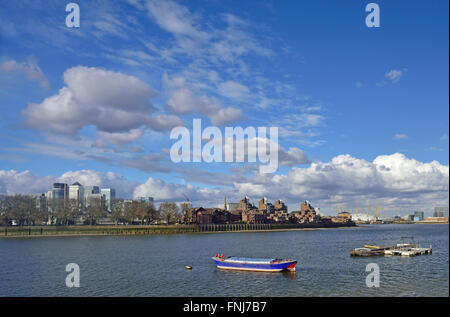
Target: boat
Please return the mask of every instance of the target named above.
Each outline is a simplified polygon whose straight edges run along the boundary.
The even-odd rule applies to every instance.
[[[356,248],[352,250],[351,249],[350,256],[377,256],[386,254],[384,249],[361,248]]]
[[[216,255],[211,259],[213,259],[218,269],[229,270],[241,270],[250,271],[269,272],[273,272],[290,271],[295,272],[296,268],[297,260],[282,259],[272,258],[273,259],[261,258],[254,258],[236,257],[232,256],[226,257],[222,255]]]

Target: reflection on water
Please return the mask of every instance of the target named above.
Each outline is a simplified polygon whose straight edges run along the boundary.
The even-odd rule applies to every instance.
[[[379,225],[354,228],[305,231],[192,234],[155,236],[67,237],[23,238],[0,239],[0,296],[449,296],[449,256],[448,225]],[[298,261],[296,272],[273,273],[218,270],[210,257],[217,253],[249,257],[292,258]],[[387,245],[398,242],[402,236],[412,236],[423,245],[433,245],[433,254],[414,257],[376,257],[354,258],[349,256],[349,250],[367,244]],[[81,288],[69,288],[65,286],[66,273],[65,268],[68,263],[78,263],[81,274]],[[368,288],[364,282],[368,273],[364,270],[369,263],[377,263],[380,269],[380,288]],[[185,270],[186,265],[192,266],[192,270]]]
[[[297,273],[294,271],[271,272],[250,271],[226,270],[218,269],[216,274],[224,274],[224,277],[227,273],[232,278],[236,278],[238,279],[245,275],[255,276],[266,276],[273,279],[274,275],[277,275],[287,279],[293,280],[297,280]]]

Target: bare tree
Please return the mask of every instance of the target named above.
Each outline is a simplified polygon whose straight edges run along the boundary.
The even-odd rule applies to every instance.
[[[124,203],[123,199],[116,199],[111,202],[112,206],[111,214],[111,218],[117,226],[118,222],[125,222],[126,220],[125,212]]]
[[[90,225],[94,225],[100,219],[106,215],[106,212],[105,207],[101,199],[91,199],[90,203],[87,209],[86,214],[87,221]]]
[[[179,220],[180,216],[179,209],[176,203],[162,202],[159,208],[160,210],[161,218],[167,222],[167,224],[173,223]]]

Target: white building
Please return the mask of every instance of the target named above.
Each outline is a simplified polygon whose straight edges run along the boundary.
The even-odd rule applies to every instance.
[[[69,199],[74,199],[78,201],[79,203],[83,203],[84,201],[84,188],[80,183],[76,182],[69,186]]]

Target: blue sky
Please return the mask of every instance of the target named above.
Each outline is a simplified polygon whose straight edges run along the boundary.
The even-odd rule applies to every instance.
[[[365,205],[380,204],[391,210],[418,207],[428,210],[431,205],[448,204],[449,112],[448,101],[448,1],[379,1],[381,28],[368,28],[365,24],[367,1],[172,1],[131,0],[127,1],[75,1],[80,7],[81,27],[70,29],[65,26],[65,1],[3,1],[0,5],[0,173],[0,193],[15,193],[27,179],[37,184],[28,191],[43,191],[53,179],[71,180],[77,177],[106,186],[116,186],[123,196],[150,195],[159,200],[181,201],[185,192],[200,204],[220,204],[224,195],[233,200],[247,194],[256,200],[263,196],[286,200],[294,211],[300,201],[307,199],[333,213],[337,204]],[[169,139],[170,128],[180,124],[191,127],[193,118],[202,118],[204,126],[279,126],[284,161],[274,175],[257,175],[252,165],[191,163],[173,164],[166,153],[174,141]],[[106,78],[87,85],[86,78]],[[381,172],[387,166],[388,174]]]

